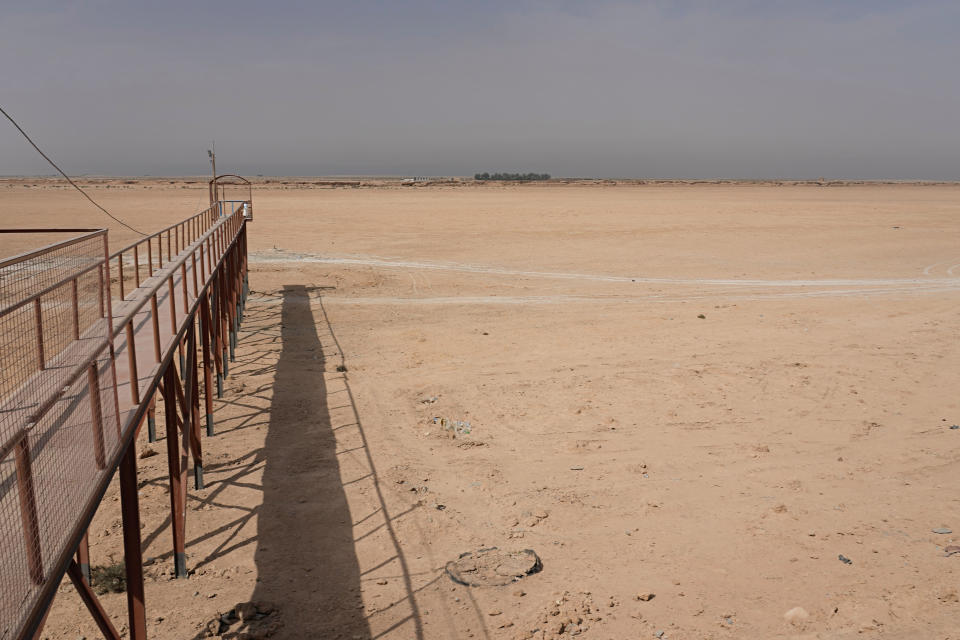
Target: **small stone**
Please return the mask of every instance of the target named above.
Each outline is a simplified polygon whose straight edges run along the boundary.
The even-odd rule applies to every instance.
[[[945,527],[938,527],[940,528],[936,528],[932,529],[932,532],[938,534],[951,534],[952,532],[953,531],[949,528]]]
[[[798,606],[791,609],[784,614],[784,618],[788,623],[794,624],[806,620],[809,616],[808,612],[803,608]]]
[[[661,630],[659,630],[654,633],[654,637],[659,638],[663,638],[665,634],[665,631]]]
[[[525,591],[521,589],[516,589],[518,590],[513,591],[513,595],[518,597],[522,597],[526,595]]]
[[[539,519],[545,519],[548,517],[549,513],[543,509],[539,509],[533,512],[533,516]]]
[[[498,609],[493,609],[489,611],[488,610],[488,615],[491,616],[498,616],[502,614],[502,611]]]
[[[638,593],[635,597],[636,600],[641,601],[648,601],[652,600],[655,596],[655,594],[650,592],[641,592],[643,593]]]
[[[949,556],[955,554],[960,553],[960,546],[956,545],[949,545],[944,548],[945,555]]]
[[[384,579],[382,579],[377,581],[377,584],[382,586],[383,585],[387,585],[388,583],[388,581]]]
[[[258,611],[256,605],[251,602],[240,602],[234,608],[234,614],[242,621],[247,621],[255,617]]]
[[[845,564],[849,564],[848,565],[852,564],[853,561],[841,554],[839,556],[838,554],[838,559]]]
[[[148,446],[143,449],[139,455],[139,459],[145,459],[157,455],[157,452]]]
[[[584,467],[582,466],[572,466],[571,465],[570,470],[575,471],[579,471],[584,470]]]

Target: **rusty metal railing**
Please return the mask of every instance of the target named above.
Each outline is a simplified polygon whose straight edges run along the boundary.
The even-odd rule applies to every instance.
[[[109,272],[106,230],[68,230],[84,235],[0,261],[0,411],[0,545],[4,558],[0,581],[0,638],[9,638],[23,624],[50,586],[60,582],[58,568],[69,560],[85,528],[77,525],[99,501],[92,489],[110,478],[115,467],[108,466],[120,445],[120,427],[112,353],[111,301],[105,290]],[[37,233],[33,229],[6,231]]]
[[[208,436],[213,434],[212,405],[214,374],[219,395],[233,352],[248,290],[245,203],[216,202],[208,209],[109,255],[105,229],[0,262],[0,483],[0,638],[31,638],[41,628],[47,608],[64,573],[69,575],[105,637],[120,638],[88,585],[86,531],[113,474],[119,469],[130,636],[145,638],[142,567],[134,439],[145,417],[152,414],[158,391],[164,399],[176,576],[186,577],[185,539],[186,467],[192,454],[196,487],[203,487],[203,461],[200,443],[200,387],[202,378]]]

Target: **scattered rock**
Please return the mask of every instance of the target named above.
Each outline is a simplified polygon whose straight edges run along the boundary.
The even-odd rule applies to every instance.
[[[945,555],[950,556],[955,554],[960,553],[960,546],[956,545],[949,545],[944,548]]]
[[[853,561],[841,554],[839,556],[838,554],[838,559],[845,564],[849,564],[848,565],[852,564]]]
[[[346,366],[342,364],[341,365],[337,365],[336,370],[338,372],[347,372],[348,370]]]
[[[641,601],[648,601],[652,600],[655,596],[655,594],[650,592],[641,592],[643,593],[638,593],[635,597],[636,600]]]
[[[571,465],[570,470],[575,471],[579,471],[584,470],[584,467],[582,466],[572,466]]]
[[[804,608],[798,606],[791,609],[784,614],[784,619],[791,624],[795,624],[803,621],[810,617],[808,613]]]
[[[958,425],[954,424],[949,427],[951,430],[955,430],[960,429],[960,425]]]
[[[603,620],[606,613],[605,609],[595,604],[589,592],[574,593],[564,592],[559,598],[553,601],[541,612],[533,618],[517,623],[518,630],[514,638],[518,640],[527,640],[531,638],[538,640],[568,640],[573,636],[579,636]]]
[[[493,617],[494,616],[498,616],[502,614],[502,611],[499,609],[493,609],[489,611],[488,610],[488,615]]]
[[[157,452],[148,446],[143,449],[139,455],[139,459],[145,459],[157,455]]]
[[[701,314],[703,313],[699,314],[698,314],[697,318],[700,319],[706,319],[706,318],[705,314]]]
[[[936,534],[951,534],[952,530],[950,528],[944,527],[938,527],[940,528],[936,528],[932,529],[932,532]]]

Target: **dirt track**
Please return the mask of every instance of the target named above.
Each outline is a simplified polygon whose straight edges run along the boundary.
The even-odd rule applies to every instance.
[[[234,369],[216,413],[218,435],[205,441],[208,489],[192,493],[187,519],[189,582],[170,580],[164,455],[141,459],[145,555],[154,559],[146,592],[151,638],[195,637],[203,623],[241,601],[268,600],[280,605],[283,638],[539,638],[573,626],[584,638],[738,638],[956,637],[960,556],[945,557],[943,548],[960,540],[960,503],[953,491],[958,466],[960,355],[960,186],[569,186],[340,189],[257,188],[250,238],[252,292]],[[193,214],[206,195],[201,186],[154,182],[95,192],[111,210],[150,230]],[[442,568],[461,552],[492,546],[537,551],[544,569],[513,587],[469,588],[451,583]],[[39,224],[101,224],[80,199],[65,190],[0,186],[0,212],[7,226],[20,214]],[[72,588],[63,587],[46,627],[50,638],[97,637]],[[119,511],[114,487],[91,528],[93,563],[120,556]],[[451,438],[435,417],[471,422],[472,432]],[[123,595],[103,597],[122,625]],[[809,617],[783,618],[795,606]]]

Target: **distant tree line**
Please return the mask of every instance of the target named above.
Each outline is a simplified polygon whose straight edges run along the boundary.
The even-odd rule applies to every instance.
[[[535,173],[492,173],[484,172],[475,174],[474,179],[479,181],[484,180],[511,181],[527,181],[548,180],[552,177],[546,173],[541,174]]]

